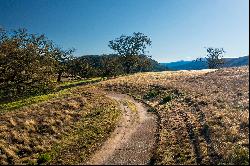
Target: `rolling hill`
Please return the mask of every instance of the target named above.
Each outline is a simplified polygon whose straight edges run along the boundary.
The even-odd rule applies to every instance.
[[[195,70],[206,69],[208,68],[208,64],[207,66],[206,62],[198,61],[192,60],[194,61],[187,61],[181,60],[181,61],[166,63],[161,63],[162,66],[167,67],[171,70]],[[237,67],[247,65],[249,65],[249,56],[242,56],[244,57],[234,58],[224,58],[225,62],[224,67]]]

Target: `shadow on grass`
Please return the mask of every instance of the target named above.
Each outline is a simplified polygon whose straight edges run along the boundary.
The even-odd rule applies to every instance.
[[[103,80],[102,78],[94,78],[96,79],[83,80],[76,82],[67,82],[61,85],[57,88],[54,90],[47,93],[29,96],[23,97],[23,98],[11,101],[7,101],[3,102],[0,103],[0,113],[5,113],[3,112],[9,111],[20,108],[27,105],[34,104],[39,102],[46,101],[53,98],[69,94],[71,93],[69,90],[69,89],[74,87],[86,85],[94,83],[96,83]]]
[[[97,79],[92,79],[79,81],[74,83],[74,82],[64,85],[62,85],[57,88],[56,88],[55,92],[57,92],[65,89],[72,88],[78,86],[86,85],[99,82],[105,79],[99,78],[95,78]]]

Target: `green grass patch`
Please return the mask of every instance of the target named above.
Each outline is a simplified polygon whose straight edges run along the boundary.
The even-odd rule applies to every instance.
[[[47,163],[51,161],[51,156],[49,154],[45,153],[46,154],[42,154],[38,157],[37,164],[39,164],[39,165]]]
[[[92,78],[84,80],[80,80],[70,81],[64,82],[59,85],[59,89],[60,88],[71,86],[76,86],[80,84],[89,83],[99,81],[103,80],[102,79],[101,77],[95,77],[97,78]]]

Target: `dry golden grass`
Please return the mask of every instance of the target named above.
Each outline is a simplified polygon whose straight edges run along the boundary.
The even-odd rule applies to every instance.
[[[115,127],[115,125],[119,118],[120,112],[117,103],[107,97],[103,94],[99,92],[93,87],[78,87],[71,91],[71,94],[68,94],[59,98],[25,107],[15,110],[9,112],[5,112],[0,115],[0,164],[40,164],[44,163],[69,164],[75,164],[84,162],[91,153],[100,146],[103,141],[108,137],[110,133]]]
[[[235,68],[223,69],[210,72],[206,71],[190,71],[147,73],[141,73],[101,82],[98,86],[104,89],[126,93],[150,105],[159,117],[159,137],[158,148],[156,154],[158,164],[249,164],[249,74],[248,67]],[[94,152],[110,134],[119,118],[120,113],[117,103],[107,97],[97,88],[93,86],[81,86],[70,90],[54,99],[9,111],[1,111],[0,118],[0,164],[75,164],[84,163],[90,154]],[[131,109],[134,107],[132,103],[126,103]]]
[[[245,164],[249,163],[249,67],[240,67],[238,68],[228,68],[209,72],[205,70],[203,71],[188,71],[170,72],[148,73],[141,73],[115,79],[109,80],[99,83],[99,86],[105,89],[126,93],[149,104],[155,110],[159,117],[160,121],[159,129],[160,133],[159,144],[157,152],[157,164]]]

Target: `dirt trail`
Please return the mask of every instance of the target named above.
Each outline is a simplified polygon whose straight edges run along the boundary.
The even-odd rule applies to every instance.
[[[120,103],[120,106],[123,111],[123,115],[120,121],[118,126],[101,148],[101,149],[94,154],[86,164],[92,165],[127,165],[131,164],[136,165],[141,165],[150,164],[153,153],[156,137],[155,139],[156,125],[156,117],[152,113],[148,113],[146,108],[143,104],[138,102],[134,100],[129,96],[120,94],[108,93],[107,96],[115,100]],[[124,101],[126,101],[133,104],[132,105],[136,106],[136,111],[130,106]]]

